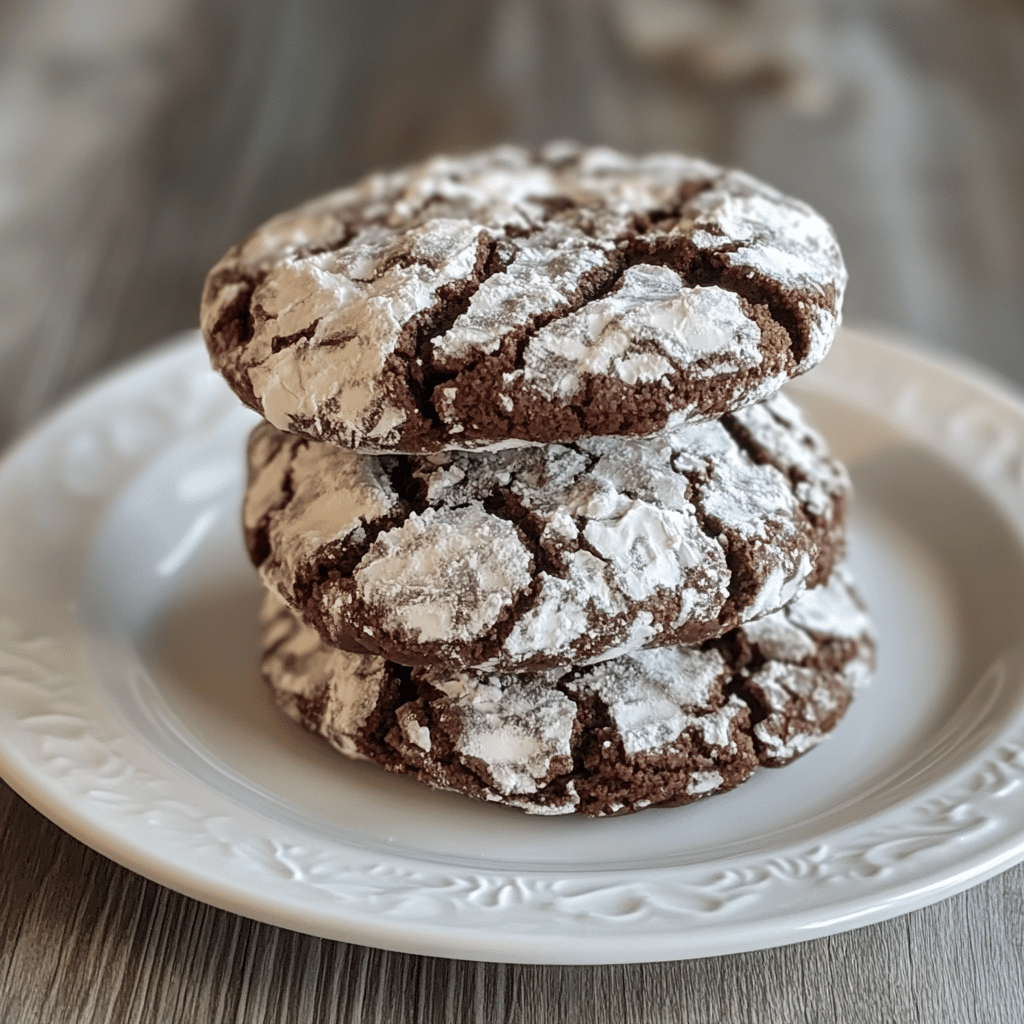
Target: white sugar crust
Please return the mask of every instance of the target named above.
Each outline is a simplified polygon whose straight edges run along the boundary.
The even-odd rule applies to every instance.
[[[275,554],[274,572],[263,572],[266,581],[285,597],[292,597],[295,574],[303,564],[316,557],[323,547],[357,536],[367,521],[387,514],[398,500],[386,476],[373,460],[339,449],[335,458],[323,459],[319,451],[296,439],[289,439],[269,458],[271,438],[253,435],[258,448],[250,453],[250,465],[260,465],[260,471],[250,476],[243,507],[243,522],[249,530],[264,522],[268,531],[268,541]]]
[[[267,592],[262,608],[264,671],[272,676],[274,690],[279,703],[291,718],[308,727],[310,719],[303,711],[303,704],[320,697],[323,711],[317,716],[316,730],[343,754],[356,759],[365,759],[358,746],[357,736],[376,706],[388,669],[382,659],[340,652],[323,644],[315,630],[305,625],[289,609],[286,615],[281,612],[287,607],[275,593]]]
[[[361,232],[345,250],[285,261],[254,291],[251,302],[261,308],[264,316],[247,349],[249,381],[261,401],[264,417],[282,429],[288,429],[295,417],[310,418],[316,426],[325,402],[333,400],[333,418],[353,437],[353,444],[383,445],[407,415],[381,392],[381,376],[387,357],[395,351],[404,326],[417,314],[437,303],[437,288],[470,275],[479,255],[483,227],[452,219],[434,219],[403,234],[374,225]],[[274,338],[304,333],[304,339],[274,352]],[[391,261],[405,255],[408,265]]]
[[[744,172],[729,171],[722,177],[718,186],[695,197],[689,208],[692,219],[692,239],[698,248],[713,252],[725,249],[724,241],[729,240],[725,258],[730,266],[749,269],[778,282],[783,288],[804,292],[819,300],[808,351],[800,367],[802,371],[817,363],[826,353],[838,324],[839,313],[829,313],[835,298],[827,294],[828,289],[842,289],[846,275],[830,275],[826,268],[843,266],[838,247],[830,233],[822,233],[822,220],[808,205],[784,196]]]
[[[456,367],[460,361],[497,351],[503,338],[513,325],[529,323],[530,319],[567,306],[585,275],[609,266],[609,254],[615,250],[614,242],[582,236],[563,225],[552,225],[536,235],[519,241],[517,254],[504,271],[485,280],[471,298],[467,310],[458,318],[450,329],[435,340],[433,346],[435,363],[444,368]]]
[[[688,728],[699,729],[707,745],[729,749],[732,745],[730,723],[743,706],[739,701],[729,701],[721,708],[709,710],[714,688],[724,682],[726,663],[719,652],[670,647],[628,655],[593,666],[577,685],[598,694],[617,729],[627,755],[654,751],[673,742]]]
[[[793,623],[813,635],[832,636],[853,639],[871,630],[870,620],[866,612],[850,597],[850,581],[848,575],[842,570],[834,573],[828,582],[806,592],[804,599],[791,609],[789,616]]]
[[[455,748],[462,757],[478,768],[495,791],[503,796],[534,793],[554,774],[571,771],[571,742],[576,713],[575,705],[565,694],[534,679],[517,680],[511,685],[502,685],[499,679],[485,677],[481,679],[463,679],[458,691],[439,704],[440,718],[449,728]]]
[[[357,594],[365,607],[375,610],[379,628],[400,638],[409,635],[411,644],[470,640],[485,634],[531,583],[532,559],[510,522],[488,514],[478,501],[459,508],[429,508],[420,515],[414,513],[400,526],[382,533],[353,571]]]
[[[612,376],[627,384],[664,382],[671,373],[703,359],[714,358],[715,372],[749,370],[761,363],[761,329],[744,313],[737,295],[720,287],[687,287],[676,272],[667,267],[640,264],[626,269],[616,290],[543,328],[525,345],[522,376],[530,395],[552,400],[571,398],[579,393],[591,377]]]
[[[438,157],[401,171],[374,176],[271,219],[212,268],[201,320],[218,368],[254,396],[262,415],[277,426],[364,451],[400,451],[410,409],[420,401],[386,369],[418,316],[440,303],[447,287],[472,282],[489,247],[501,244],[512,255],[507,265],[484,280],[456,320],[429,343],[436,368],[451,370],[497,351],[504,337],[517,330],[529,335],[510,383],[523,388],[516,401],[537,400],[552,407],[604,379],[619,385],[662,387],[665,407],[691,419],[703,416],[672,397],[678,373],[709,378],[743,374],[731,408],[765,398],[786,379],[774,373],[757,378],[763,336],[734,291],[720,285],[689,287],[671,267],[641,262],[623,270],[613,257],[622,239],[637,234],[637,223],[666,210],[677,212],[675,232],[732,268],[765,276],[783,289],[804,293],[811,338],[795,372],[802,372],[823,358],[837,325],[846,273],[831,230],[810,208],[745,175],[671,153],[634,158],[605,149],[545,148],[538,159],[526,150],[505,146],[459,158]],[[219,325],[244,295],[243,278],[253,285],[248,301],[250,337],[226,347],[218,338]],[[447,430],[443,447],[458,447],[463,424],[449,394],[430,399]],[[605,274],[608,290],[572,312],[571,302],[589,276]],[[589,211],[587,226],[550,218],[551,201]],[[690,183],[705,188],[680,204],[680,189]]]

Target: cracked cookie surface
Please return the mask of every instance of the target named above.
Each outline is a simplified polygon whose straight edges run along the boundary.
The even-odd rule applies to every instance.
[[[873,629],[845,569],[839,566],[825,584],[805,592],[787,607],[698,648],[671,647],[639,652],[590,666],[515,674],[400,667],[377,657],[340,651],[329,646],[272,592],[263,605],[262,672],[284,712],[350,757],[374,761],[391,772],[410,775],[430,786],[543,814],[581,813],[596,816],[626,813],[650,806],[675,806],[730,789],[749,777],[758,765],[782,766],[817,745],[839,722],[854,695],[869,681],[874,665]]]
[[[848,477],[788,399],[779,396],[712,422],[687,425],[649,439],[593,438],[570,444],[473,453],[451,452],[428,455],[364,455],[296,436],[263,422],[251,434],[244,522],[247,547],[264,580],[335,646],[411,665],[480,666],[517,671],[601,660],[641,648],[697,643],[781,608],[804,588],[825,580],[844,549]]]
[[[244,402],[280,428],[359,451],[416,453],[567,441],[603,435],[647,436],[679,423],[711,419],[764,398],[823,358],[837,327],[846,275],[832,230],[812,209],[741,173],[669,153],[635,158],[610,150],[560,143],[533,152],[505,146],[458,158],[439,157],[395,173],[379,174],[272,219],[226,254],[206,278],[201,319],[213,363]]]

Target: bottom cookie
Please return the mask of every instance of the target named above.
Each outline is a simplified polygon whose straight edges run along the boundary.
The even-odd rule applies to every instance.
[[[803,594],[786,608],[696,648],[675,647],[647,650],[592,665],[515,674],[412,668],[331,648],[274,594],[268,593],[263,608],[262,672],[284,712],[350,757],[371,760],[392,772],[410,775],[430,786],[543,814],[581,813],[593,816],[622,814],[650,806],[676,806],[735,787],[761,765],[782,766],[818,744],[837,725],[855,693],[869,681],[874,665],[873,629],[845,569],[838,568],[827,583]]]

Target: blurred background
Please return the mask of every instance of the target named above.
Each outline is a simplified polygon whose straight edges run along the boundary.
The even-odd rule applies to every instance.
[[[835,225],[850,269],[846,323],[884,328],[921,344],[961,353],[1024,385],[1024,0],[1,0],[0,22],[0,444],[99,370],[195,324],[204,272],[235,239],[281,208],[381,167],[395,166],[438,150],[458,151],[503,140],[533,143],[561,136],[638,151],[670,147],[742,167],[815,205]]]

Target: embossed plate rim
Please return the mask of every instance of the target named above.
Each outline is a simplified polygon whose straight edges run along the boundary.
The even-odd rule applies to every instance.
[[[981,749],[931,788],[879,814],[806,841],[720,862],[638,870],[485,870],[322,843],[231,802],[138,743],[92,690],[84,649],[90,640],[72,605],[84,544],[111,495],[170,444],[237,408],[233,398],[211,373],[191,336],[98,382],[15,446],[0,467],[0,554],[8,569],[0,583],[0,772],[17,792],[71,834],[132,870],[195,898],[246,916],[322,936],[429,955],[522,962],[589,963],[674,959],[737,952],[825,935],[913,910],[967,888],[1024,859],[1024,711],[1018,694],[1003,722],[999,683],[1018,684],[1024,672],[1020,649],[1009,650],[987,676],[994,712],[982,722]],[[848,331],[846,338],[805,387],[880,415],[955,466],[1007,516],[1024,548],[1024,404],[980,373]],[[34,496],[33,520],[18,522],[18,493]],[[43,565],[43,544],[66,569],[59,579]]]

